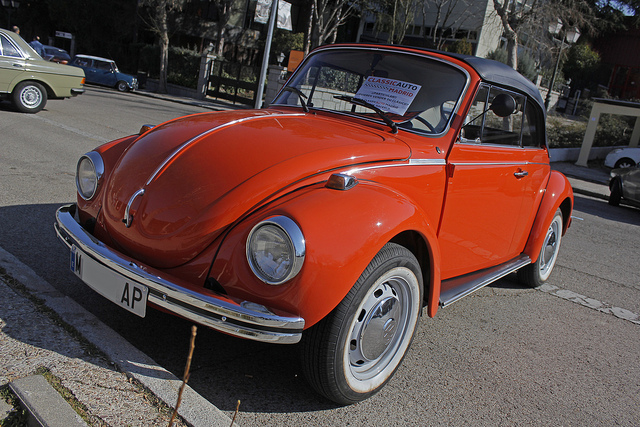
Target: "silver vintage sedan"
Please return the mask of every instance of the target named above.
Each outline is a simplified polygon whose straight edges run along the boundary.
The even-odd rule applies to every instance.
[[[18,111],[26,113],[36,113],[44,108],[48,99],[61,99],[71,97],[83,93],[85,78],[84,73],[81,69],[44,60],[19,35],[0,28],[0,99],[5,98],[10,100]]]

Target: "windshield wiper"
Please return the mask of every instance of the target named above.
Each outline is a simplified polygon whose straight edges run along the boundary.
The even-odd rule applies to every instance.
[[[293,93],[297,95],[299,99],[304,112],[308,114],[309,110],[305,100],[307,97],[304,93],[297,88],[291,86],[287,86],[283,88],[284,91],[288,91]]]
[[[397,124],[390,119],[384,112],[377,107],[370,103],[364,100],[351,96],[341,95],[337,95],[333,97],[336,99],[342,100],[358,105],[368,108],[374,111],[391,129],[393,134],[397,134],[398,130]]]

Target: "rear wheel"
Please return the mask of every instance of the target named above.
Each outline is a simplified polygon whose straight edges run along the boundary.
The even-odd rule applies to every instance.
[[[563,227],[563,219],[562,212],[558,208],[547,231],[543,245],[539,254],[538,258],[535,262],[524,267],[518,271],[518,276],[521,282],[532,287],[537,287],[543,284],[548,279],[552,272],[556,262],[560,247]]]
[[[622,196],[622,186],[620,178],[616,178],[611,182],[610,187],[610,195],[608,199],[608,203],[613,206],[619,206]]]
[[[627,168],[635,166],[636,162],[633,160],[629,158],[623,158],[618,160],[615,164],[614,168]]]
[[[41,84],[34,82],[25,81],[17,84],[12,94],[12,102],[17,110],[24,113],[36,113],[40,111],[45,107],[47,100],[47,92]]]
[[[395,244],[386,244],[375,257],[343,300],[326,318],[304,333],[302,347],[302,362],[306,378],[314,389],[329,399],[341,404],[351,404],[365,399],[379,391],[393,375],[400,364],[413,338],[422,305],[422,277],[420,267],[416,259],[408,249]]]

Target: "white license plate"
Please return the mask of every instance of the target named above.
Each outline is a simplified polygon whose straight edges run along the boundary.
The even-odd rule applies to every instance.
[[[106,298],[133,313],[141,317],[145,317],[148,293],[148,287],[134,281],[108,268],[96,261],[74,245],[71,246],[71,253],[70,266],[72,271],[86,284]]]

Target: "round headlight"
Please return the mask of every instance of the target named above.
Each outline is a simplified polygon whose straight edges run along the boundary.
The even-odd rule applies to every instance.
[[[104,172],[104,166],[101,156],[95,152],[91,152],[82,156],[78,162],[76,174],[76,183],[78,192],[81,197],[86,200],[89,200],[94,197],[100,184],[100,180]]]
[[[259,279],[268,284],[275,285],[282,284],[296,276],[301,269],[305,256],[305,242],[301,231],[295,222],[285,216],[276,216],[257,224],[251,231],[247,240],[246,249],[248,262],[253,272]]]

